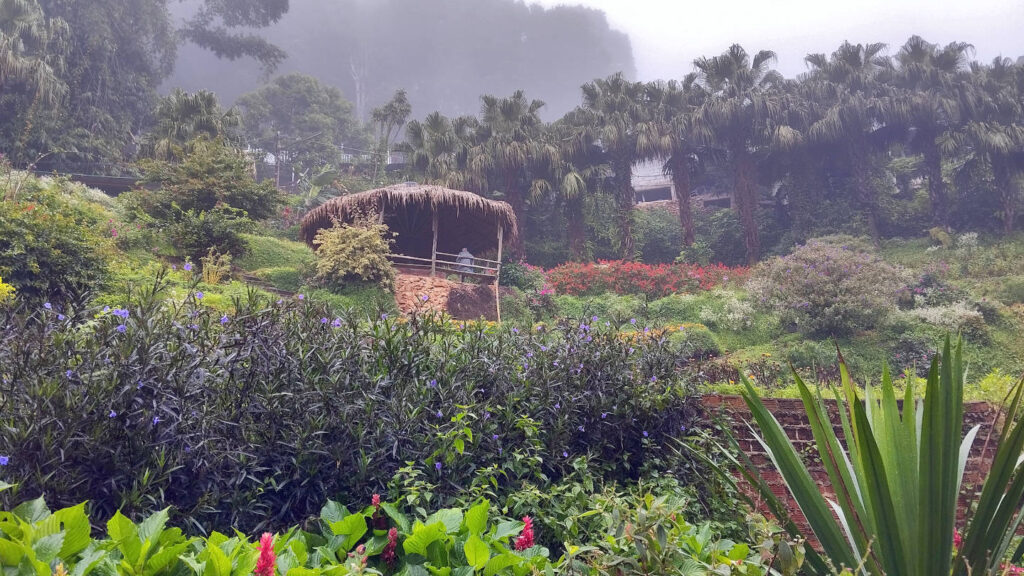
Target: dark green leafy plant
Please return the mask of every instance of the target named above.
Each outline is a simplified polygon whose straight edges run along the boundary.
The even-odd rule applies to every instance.
[[[1011,554],[1010,545],[1021,524],[1020,506],[1024,495],[1024,474],[1019,459],[1024,447],[1024,422],[1019,421],[1024,395],[1024,379],[1014,389],[997,442],[991,468],[969,513],[962,541],[957,530],[957,508],[966,459],[978,432],[977,426],[964,435],[962,340],[954,348],[947,337],[942,353],[931,362],[923,400],[916,400],[912,381],[907,387],[901,409],[887,368],[883,372],[880,391],[866,386],[863,401],[841,361],[841,389],[836,391],[845,443],[839,441],[823,401],[794,374],[813,432],[818,453],[835,491],[834,501],[825,499],[781,426],[766,408],[748,380],[743,396],[760,430],[761,439],[821,545],[823,556],[809,549],[807,572],[830,575],[833,566],[873,575],[1003,574]],[[744,475],[775,510],[785,516],[780,503],[753,468],[743,468]],[[1016,562],[1024,551],[1024,546],[1011,555]]]

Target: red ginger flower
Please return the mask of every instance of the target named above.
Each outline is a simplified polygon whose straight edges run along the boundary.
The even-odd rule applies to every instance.
[[[387,538],[388,536],[388,541],[381,554],[382,559],[390,566],[394,564],[396,557],[395,551],[397,546],[398,534],[397,528],[393,527],[388,531]]]
[[[273,544],[274,536],[270,533],[264,533],[261,538],[259,544],[259,549],[260,553],[254,573],[255,576],[274,576],[275,572],[276,556],[274,552]]]
[[[373,494],[372,497],[371,503],[372,505],[375,509],[379,510],[381,502],[381,498],[379,494]]]
[[[955,548],[958,549],[962,546],[962,537],[958,530],[954,530],[953,543]]]
[[[534,541],[533,522],[530,516],[523,517],[524,527],[522,531],[513,544],[516,551],[522,551],[530,548],[534,546]]]

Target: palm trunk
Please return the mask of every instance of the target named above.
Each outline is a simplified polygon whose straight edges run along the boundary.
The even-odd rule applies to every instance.
[[[1014,231],[1017,208],[1017,194],[1011,176],[1010,171],[1004,159],[998,157],[993,155],[990,158],[994,180],[1000,194],[1001,210],[1001,216],[1005,235],[1009,235]]]
[[[866,143],[858,142],[851,148],[850,155],[856,196],[864,208],[870,235],[873,243],[877,246],[880,241],[880,234],[878,226],[878,208],[877,195],[871,183],[871,165],[864,151]]]
[[[744,239],[748,264],[753,266],[757,262],[760,250],[760,243],[756,218],[757,202],[757,193],[753,160],[747,152],[741,151],[736,155],[735,164],[735,172],[734,193],[736,208],[744,234]]]
[[[582,200],[577,198],[566,201],[565,211],[568,224],[568,232],[571,254],[573,260],[579,262],[586,261],[586,230],[584,216],[582,210]]]
[[[937,144],[931,139],[928,146],[923,151],[926,174],[929,186],[929,198],[932,210],[932,216],[935,224],[944,228],[948,225],[947,191],[942,175],[942,156]]]
[[[632,213],[634,208],[635,192],[632,186],[632,165],[628,162],[619,162],[615,169],[615,186],[618,204],[618,220],[621,239],[620,255],[623,260],[632,260],[635,256],[635,246],[633,234],[633,228]]]
[[[672,156],[672,178],[677,198],[679,219],[683,235],[684,246],[692,246],[695,240],[694,220],[691,199],[691,182],[688,162],[685,156],[681,158]]]

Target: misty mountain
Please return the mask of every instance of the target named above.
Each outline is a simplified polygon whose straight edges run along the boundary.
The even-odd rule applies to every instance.
[[[372,108],[386,102],[397,89],[406,88],[416,118],[437,110],[447,115],[474,114],[480,110],[480,94],[506,95],[518,89],[547,103],[542,115],[550,121],[577,105],[580,87],[584,82],[620,71],[633,78],[635,67],[628,35],[611,29],[603,12],[582,6],[546,8],[528,5],[521,0],[306,0],[292,3],[290,11],[277,23],[258,33],[289,54],[273,75],[302,71],[338,88],[354,103],[356,115],[365,119]],[[179,50],[175,69],[163,88],[210,89],[227,104],[269,80],[255,60],[223,60],[195,46],[185,45]],[[187,13],[187,3],[171,8]]]

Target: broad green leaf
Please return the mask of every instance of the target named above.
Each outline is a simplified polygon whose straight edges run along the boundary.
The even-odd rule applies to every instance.
[[[87,576],[107,558],[107,550],[95,549],[84,554],[75,564],[69,576]]]
[[[490,551],[488,545],[475,534],[473,534],[467,540],[463,548],[467,559],[468,563],[478,570],[484,568],[490,557]]]
[[[522,558],[510,553],[504,553],[495,556],[488,561],[484,570],[484,576],[492,576],[511,566],[516,565],[522,562]]]
[[[417,554],[426,557],[429,545],[445,536],[447,530],[442,522],[436,522],[436,523],[425,525],[417,523],[412,532],[402,544],[406,554]]]
[[[65,535],[64,540],[59,556],[64,559],[68,559],[82,551],[86,548],[91,540],[91,527],[85,511],[85,502],[76,506],[57,511],[54,515],[62,524]]]
[[[330,525],[332,532],[336,535],[344,535],[348,537],[341,546],[346,552],[354,547],[367,531],[366,517],[361,513],[356,513],[348,516],[339,522],[335,522]]]
[[[115,542],[125,559],[131,564],[137,564],[141,550],[141,543],[139,540],[136,527],[132,522],[118,511],[107,523],[107,529],[109,537]]]
[[[424,523],[428,525],[438,522],[443,523],[448,533],[455,533],[459,531],[463,521],[463,513],[460,509],[450,508],[439,510],[427,518]]]
[[[152,514],[138,525],[138,536],[141,541],[145,541],[158,542],[169,518],[169,509],[165,508]]]
[[[145,566],[147,573],[155,573],[163,569],[168,566],[172,566],[188,548],[192,541],[186,541],[173,546],[166,547],[160,549],[147,560]]]
[[[327,503],[322,507],[320,515],[321,519],[329,526],[334,523],[342,520],[351,514],[350,513],[347,508],[339,503],[329,499]]]
[[[289,570],[286,574],[286,576],[320,576],[320,570],[307,568],[303,567],[296,567]]]
[[[490,502],[485,499],[468,510],[465,515],[465,524],[470,533],[479,535],[485,531],[487,527],[487,523],[490,506]]]
[[[204,576],[230,576],[231,572],[231,565],[230,561],[221,549],[216,546],[207,546],[208,557],[207,564],[207,569]]]
[[[13,509],[12,514],[30,524],[34,524],[51,515],[43,497],[24,502]]]
[[[21,561],[25,553],[24,549],[21,544],[0,537],[0,564],[7,566],[17,566]]]
[[[494,539],[499,540],[519,533],[522,529],[522,522],[510,521],[502,521],[497,524]]]
[[[408,518],[395,507],[392,503],[385,502],[380,505],[387,515],[397,524],[400,531],[407,534],[411,528],[411,524]]]
[[[63,544],[64,538],[64,533],[56,533],[44,537],[34,542],[32,547],[36,557],[40,561],[48,564],[52,562],[57,558]]]

